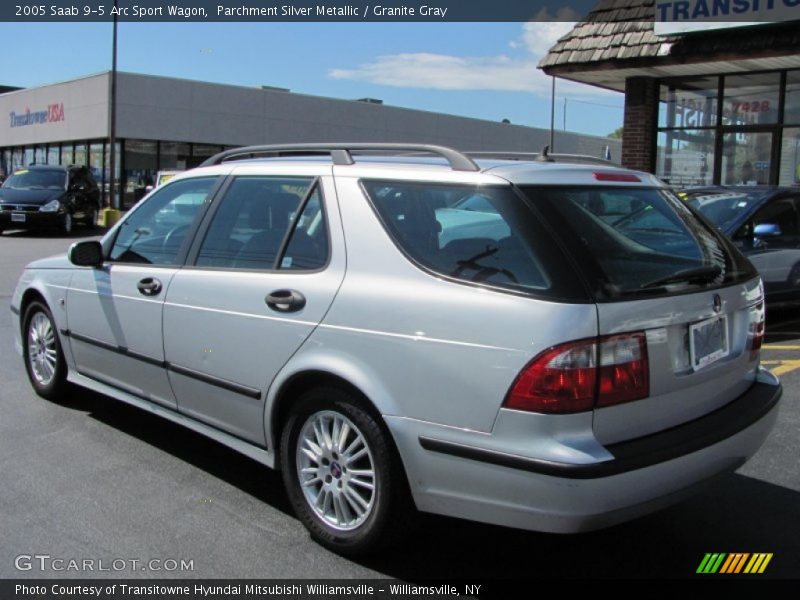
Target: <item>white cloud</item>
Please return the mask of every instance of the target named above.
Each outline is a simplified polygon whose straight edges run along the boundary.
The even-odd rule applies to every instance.
[[[523,51],[521,56],[510,57],[505,55],[487,56],[459,56],[421,52],[410,52],[379,56],[372,60],[352,68],[337,68],[329,70],[328,75],[334,79],[358,81],[396,87],[447,90],[481,90],[531,93],[543,97],[550,97],[551,79],[536,67],[538,62],[554,44],[574,26],[578,14],[570,7],[562,7],[552,16],[545,7],[535,17],[536,21],[523,24],[521,35],[509,43],[511,48]],[[558,95],[583,96],[596,96],[608,94],[599,89],[566,81],[559,80],[557,84]]]
[[[405,53],[393,55],[380,56],[368,63],[363,64],[353,69],[332,69],[328,74],[335,79],[347,79],[397,87],[410,87],[449,90],[482,90],[540,92],[542,88],[537,81],[536,61],[526,60],[513,60],[506,56],[484,57],[460,57],[448,55],[425,53]]]

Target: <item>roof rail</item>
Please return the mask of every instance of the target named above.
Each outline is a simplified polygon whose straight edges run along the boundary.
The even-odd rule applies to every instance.
[[[446,159],[454,171],[480,171],[479,167],[468,156],[454,149],[437,145],[397,143],[300,143],[298,144],[261,145],[237,148],[224,151],[209,158],[199,166],[204,167],[218,165],[227,160],[237,157],[304,155],[330,155],[335,165],[351,165],[355,163],[352,154],[356,152],[384,152],[425,153],[438,155]]]
[[[564,154],[544,152],[540,153],[526,152],[478,151],[468,151],[464,153],[473,158],[527,161],[560,162],[603,165],[610,166],[617,166],[616,164],[605,159],[588,155],[572,154]]]

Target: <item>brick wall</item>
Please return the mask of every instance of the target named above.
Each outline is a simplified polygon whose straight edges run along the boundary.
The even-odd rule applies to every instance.
[[[655,139],[658,114],[658,86],[655,79],[647,77],[631,77],[626,80],[622,149],[622,166],[654,173],[656,144]]]

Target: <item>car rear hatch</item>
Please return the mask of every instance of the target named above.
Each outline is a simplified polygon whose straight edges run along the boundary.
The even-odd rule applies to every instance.
[[[763,288],[754,268],[726,239],[666,190],[611,180],[607,185],[565,187],[521,186],[525,194],[542,213],[572,254],[597,303],[599,340],[593,341],[599,367],[593,426],[596,438],[604,445],[637,438],[691,421],[718,409],[739,397],[754,383],[764,323]]]

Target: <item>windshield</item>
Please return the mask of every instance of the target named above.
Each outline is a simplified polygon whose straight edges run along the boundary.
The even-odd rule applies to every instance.
[[[721,230],[726,231],[744,214],[749,212],[753,206],[762,199],[762,194],[737,192],[707,192],[705,193],[688,193],[686,202],[701,213]]]
[[[559,231],[579,263],[598,300],[627,299],[632,296],[665,295],[690,291],[705,287],[715,287],[756,276],[754,268],[720,233],[705,225],[676,197],[665,190],[649,189],[598,187],[532,187],[523,187],[523,191],[547,216],[555,230]]]
[[[67,185],[67,177],[65,171],[58,170],[35,169],[37,170],[18,170],[3,183],[3,188],[20,189],[38,189],[65,190]]]

